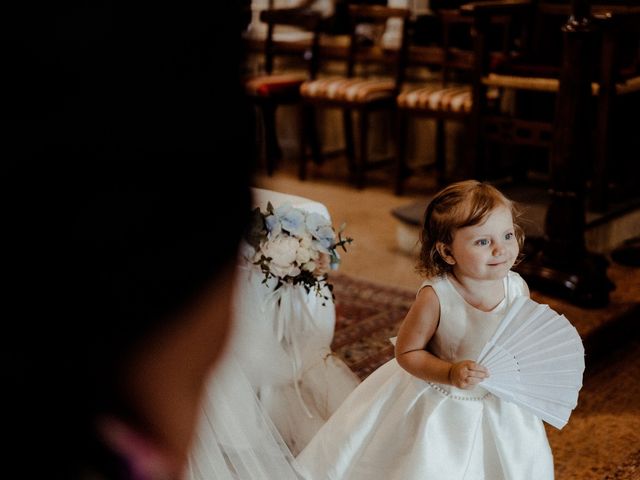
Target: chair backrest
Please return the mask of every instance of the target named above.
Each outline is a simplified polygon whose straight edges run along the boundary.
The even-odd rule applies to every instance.
[[[640,4],[626,6],[612,5],[604,5],[594,10],[594,19],[601,29],[602,37],[600,48],[599,80],[600,84],[613,84],[617,82],[623,82],[631,78],[640,78]]]
[[[502,73],[534,77],[558,78],[563,58],[563,29],[571,16],[571,5],[569,0],[500,0],[484,2],[474,2],[461,8],[468,13],[475,10],[476,29],[483,30],[486,35],[487,15],[503,12],[511,17],[513,24],[512,30],[517,30],[520,36],[516,39],[518,60],[506,63],[510,70]],[[591,36],[592,43],[587,46],[593,53],[592,81],[598,82],[602,74],[603,62],[610,61],[606,57],[608,53],[603,50],[607,41],[615,41],[614,64],[619,71],[638,71],[640,51],[638,14],[640,10],[640,5],[631,3],[636,0],[600,0],[589,8],[593,17],[593,28],[597,30],[596,35]],[[484,57],[481,61],[484,72],[488,71],[489,63],[485,49]]]
[[[394,77],[396,87],[398,91],[403,81],[404,65],[406,60],[407,42],[407,21],[410,15],[410,9],[389,7],[378,5],[349,5],[350,32],[347,59],[347,76],[352,77],[358,73],[356,68],[370,64],[386,65],[386,71]],[[388,30],[390,23],[396,21],[397,44],[393,45],[385,44],[385,34]]]
[[[571,0],[530,0],[526,2],[515,0],[511,4],[520,4],[521,8],[513,9],[513,20],[515,27],[520,33],[517,43],[521,59],[521,74],[554,78],[558,77],[563,58],[563,28],[567,23],[571,14]],[[638,33],[640,29],[637,18],[639,6],[636,0],[595,0],[589,8],[594,19],[594,27],[599,31],[592,37],[594,42],[589,47],[597,61],[593,62],[592,81],[598,81],[603,57],[603,34],[617,39],[616,51],[617,59],[616,64],[621,68],[627,68],[638,61]]]
[[[299,48],[302,58],[309,63],[310,78],[314,78],[318,68],[318,56],[320,32],[323,18],[321,13],[312,9],[290,8],[271,8],[260,12],[260,20],[267,24],[267,33],[264,44],[264,53],[265,71],[268,75],[273,73],[275,56],[279,54],[289,54],[296,49],[291,45],[283,46],[275,40],[276,26],[289,26],[310,33],[310,40],[302,40]]]
[[[584,115],[593,128],[600,123],[593,138],[584,140],[596,142],[591,152],[598,150],[604,143],[599,134],[609,128],[611,98],[622,91],[614,83],[635,75],[638,80],[624,82],[623,87],[629,90],[640,88],[639,65],[640,6],[629,2],[599,4],[579,3],[586,11],[582,17],[571,15],[574,4],[566,0],[493,0],[464,5],[460,8],[474,17],[476,64],[474,71],[474,122],[477,137],[501,143],[555,148],[558,142],[553,138],[560,128],[574,128],[562,120],[559,112],[578,103],[561,86],[560,75],[562,71],[572,79],[584,79],[587,91],[590,82],[592,95],[587,94],[579,103],[586,112],[595,111],[597,115]],[[517,53],[497,68],[490,63],[486,47],[487,16],[498,14],[511,15],[515,22],[522,22]],[[509,109],[509,116],[486,109],[485,92],[489,86],[515,91],[529,91],[527,100]],[[576,58],[576,51],[588,57],[588,62],[582,63],[583,58]],[[572,48],[565,52],[567,45]]]
[[[412,25],[409,37],[407,66],[410,70],[414,67],[427,67],[430,72],[440,72],[439,81],[443,86],[447,86],[452,79],[458,83],[470,83],[474,64],[474,54],[472,40],[473,17],[462,13],[460,9],[444,8],[423,16]],[[498,15],[490,17],[489,34],[490,39],[488,51],[494,56],[500,56],[505,57],[511,49],[511,20],[508,16]],[[429,35],[430,41],[425,44],[422,40]]]

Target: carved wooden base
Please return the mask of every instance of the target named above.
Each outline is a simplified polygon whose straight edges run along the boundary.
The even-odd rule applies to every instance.
[[[587,308],[598,308],[606,306],[609,302],[609,292],[615,288],[615,284],[607,277],[607,271],[608,262],[603,255],[586,253],[580,258],[574,260],[570,263],[554,264],[544,257],[544,248],[531,255],[514,268],[526,280],[530,288],[554,296],[564,298],[576,305]]]

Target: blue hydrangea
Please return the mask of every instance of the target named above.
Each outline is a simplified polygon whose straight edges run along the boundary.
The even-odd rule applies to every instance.
[[[265,217],[265,225],[271,236],[276,236],[283,230],[294,236],[302,236],[305,232],[305,213],[301,210],[293,207],[289,204],[284,204],[274,210],[273,213]]]
[[[276,215],[270,215],[265,217],[264,221],[267,229],[269,233],[273,236],[279,234],[282,228],[280,220]]]
[[[321,248],[321,250],[327,253],[335,244],[335,233],[328,219],[322,215],[312,212],[307,215],[306,220],[306,225],[309,232],[317,243]]]
[[[302,236],[305,232],[305,215],[303,211],[293,207],[289,204],[283,204],[275,210],[274,214],[280,222],[282,228],[291,234],[297,236]]]

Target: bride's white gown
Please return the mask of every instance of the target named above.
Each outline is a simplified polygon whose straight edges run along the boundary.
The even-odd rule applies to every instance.
[[[335,306],[327,289],[327,301],[313,292],[307,293],[302,286],[283,285],[276,291],[274,278],[263,284],[264,276],[257,267],[241,261],[236,279],[237,285],[234,303],[234,327],[225,356],[213,374],[209,383],[200,424],[189,464],[188,476],[189,480],[248,479],[300,479],[294,457],[309,441],[359,382],[357,376],[330,350],[335,324]],[[301,198],[255,189],[254,202],[264,208],[268,199],[275,207],[286,201],[297,207],[329,216],[324,205]]]

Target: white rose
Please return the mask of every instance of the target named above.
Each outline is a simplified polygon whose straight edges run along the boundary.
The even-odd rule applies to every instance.
[[[296,262],[300,265],[304,264],[312,260],[317,260],[319,253],[315,247],[313,238],[310,233],[305,232],[300,238],[300,245],[298,251]]]
[[[309,247],[305,247],[300,243],[297,250],[296,259],[296,264],[301,265],[306,263],[313,259],[313,255],[314,251],[310,248],[308,248],[312,246],[310,241]]]
[[[305,248],[311,248],[313,244],[313,238],[311,234],[307,232],[306,232],[299,236],[300,240],[300,245]]]
[[[315,271],[317,266],[315,261],[311,260],[313,261],[309,261],[302,266],[303,270],[305,270],[309,272],[313,272]]]
[[[295,276],[299,274],[300,270],[295,264],[296,257],[299,243],[297,239],[284,235],[279,235],[269,240],[261,245],[261,250],[264,256],[271,258],[269,265],[270,271],[275,275],[280,277],[289,276]]]

